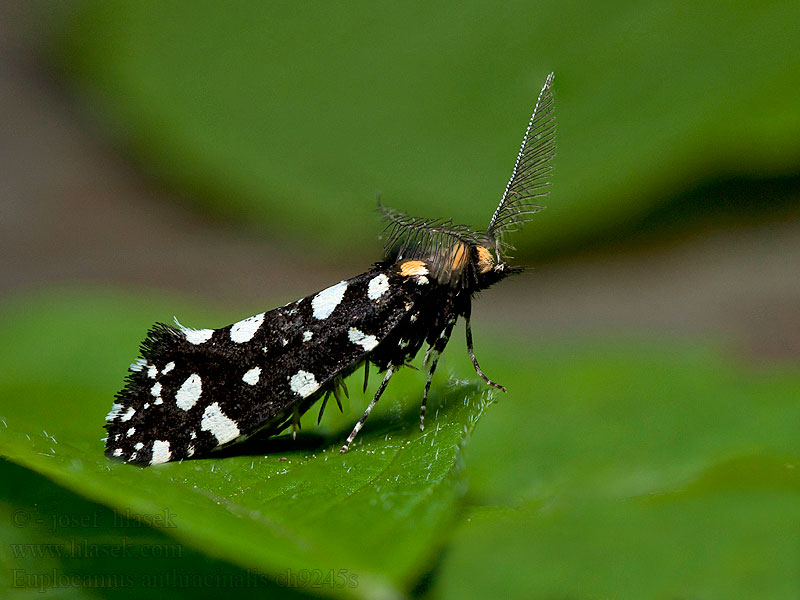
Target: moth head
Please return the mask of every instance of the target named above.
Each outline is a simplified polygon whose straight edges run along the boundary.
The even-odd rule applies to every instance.
[[[537,200],[547,195],[548,178],[552,169],[550,162],[555,152],[555,118],[553,114],[552,75],[550,73],[541,91],[524,136],[510,179],[485,232],[478,232],[465,225],[457,225],[450,219],[429,220],[412,217],[383,206],[378,198],[378,207],[387,223],[385,231],[385,260],[390,261],[417,260],[425,262],[427,268],[438,283],[460,288],[481,289],[523,269],[509,266],[503,258],[506,251],[513,248],[503,237],[507,234],[519,229],[537,212],[543,208]]]
[[[451,220],[428,220],[409,216],[379,205],[388,224],[385,231],[386,243],[384,260],[399,265],[401,275],[416,275],[411,271],[424,264],[426,278],[431,277],[439,284],[473,291],[487,287],[513,273],[521,271],[500,259],[493,240],[484,234],[471,230],[467,225],[454,225]]]
[[[503,260],[497,260],[492,252],[493,249],[487,241],[484,245],[477,245],[474,249],[474,264],[475,276],[478,289],[484,289],[488,287],[510,275],[521,273],[523,268],[510,265]]]
[[[447,264],[451,280],[457,280],[460,287],[468,288],[474,290],[485,288],[513,273],[521,271],[521,269],[512,267],[505,262],[496,260],[488,243],[461,243],[455,246],[450,252],[450,257]]]

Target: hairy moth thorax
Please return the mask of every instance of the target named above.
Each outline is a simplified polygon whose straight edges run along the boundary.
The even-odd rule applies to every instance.
[[[474,354],[470,324],[471,303],[476,293],[521,270],[506,263],[505,252],[512,246],[504,239],[543,207],[535,201],[546,194],[554,149],[555,120],[552,113],[552,73],[541,90],[507,186],[486,230],[477,230],[445,220],[429,220],[411,217],[378,204],[386,222],[384,259],[367,271],[297,301],[219,329],[194,329],[157,323],[148,333],[107,418],[106,454],[130,463],[148,465],[206,455],[213,450],[242,440],[259,431],[274,435],[291,426],[293,435],[299,427],[300,417],[321,399],[319,421],[332,394],[341,408],[339,394],[348,390],[343,380],[357,369],[364,367],[364,390],[371,364],[384,376],[375,395],[340,450],[346,452],[395,373],[426,347],[423,364],[427,372],[420,413],[420,428],[424,427],[426,404],[434,372],[459,317],[465,320],[466,348],[477,374],[490,386],[506,391],[483,373]]]
[[[456,290],[471,294],[487,288],[508,276],[521,271],[521,268],[511,266],[504,262],[497,262],[488,247],[484,245],[460,242],[452,248],[447,249],[446,256],[440,257],[434,255],[423,261],[416,259],[401,260],[400,264],[403,271],[411,271],[409,265],[413,265],[416,270],[423,268],[434,274],[435,281],[440,285],[452,287]]]

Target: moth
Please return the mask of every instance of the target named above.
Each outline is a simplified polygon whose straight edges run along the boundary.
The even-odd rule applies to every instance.
[[[420,410],[420,429],[424,428],[427,398],[440,354],[445,349],[459,316],[465,320],[467,350],[476,372],[488,385],[506,391],[483,373],[475,356],[470,325],[471,304],[474,294],[523,269],[506,263],[507,253],[512,247],[504,236],[518,229],[543,207],[537,201],[546,194],[555,148],[555,122],[550,73],[538,97],[509,180],[485,231],[447,221],[414,218],[378,204],[386,222],[384,258],[368,271],[272,311],[261,313],[220,329],[195,329],[158,323],[151,328],[106,419],[106,455],[131,463],[148,465],[205,455],[216,449],[242,440],[259,431],[274,436],[291,426],[294,435],[301,416],[321,399],[320,420],[332,393],[339,404],[340,389],[346,391],[344,378],[363,366],[365,371],[364,390],[371,363],[384,375],[377,391],[341,449],[342,454],[348,449],[394,375],[426,345],[423,366],[428,371]]]

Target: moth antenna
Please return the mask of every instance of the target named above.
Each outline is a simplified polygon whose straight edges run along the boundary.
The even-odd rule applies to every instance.
[[[487,231],[488,241],[493,244],[498,258],[509,245],[503,241],[504,234],[518,230],[537,212],[545,207],[534,201],[549,194],[545,189],[549,184],[548,179],[553,168],[549,161],[555,156],[555,137],[556,123],[553,106],[552,84],[554,76],[552,72],[546,79],[525,132],[513,170],[500,202],[491,219]]]

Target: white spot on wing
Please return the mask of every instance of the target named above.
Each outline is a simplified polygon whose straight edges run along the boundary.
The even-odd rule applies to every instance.
[[[166,364],[162,371],[162,375],[166,374],[173,370],[175,367],[175,363],[171,361],[170,362]]]
[[[312,300],[312,306],[313,314],[316,319],[321,320],[328,318],[341,301],[348,286],[347,281],[342,281],[337,284],[326,289],[318,293]]]
[[[169,461],[171,457],[170,445],[168,441],[154,440],[152,448],[152,454],[151,465],[154,464],[164,463]]]
[[[212,337],[214,330],[210,329],[202,329],[198,330],[194,329],[187,329],[183,331],[188,342],[195,345],[201,344],[207,341]]]
[[[313,336],[313,332],[309,331],[305,331],[303,335],[303,341],[305,342],[310,341]]]
[[[314,393],[320,386],[313,374],[302,370],[300,370],[290,378],[290,387],[294,392],[304,398],[305,398]]]
[[[368,285],[368,297],[372,300],[378,300],[389,288],[389,282],[388,277],[384,274],[379,274],[371,280]]]
[[[193,407],[200,398],[202,391],[202,382],[199,374],[191,374],[184,382],[178,390],[175,397],[177,406],[186,412]]]
[[[133,427],[132,427],[127,430],[126,435],[127,437],[131,437],[135,432],[135,428]]]
[[[135,413],[136,412],[134,408],[130,407],[120,418],[121,421],[127,421],[131,419]]]
[[[158,370],[155,365],[147,365],[148,371],[148,377],[152,379],[155,379],[158,372]]]
[[[221,410],[217,402],[214,402],[206,408],[203,414],[201,422],[201,429],[209,432],[216,437],[218,444],[224,444],[236,438],[241,433],[235,421],[227,417]]]
[[[139,358],[130,365],[129,368],[130,371],[138,372],[143,370],[143,369],[146,365],[146,361],[143,359]]]
[[[255,367],[250,369],[246,372],[242,378],[244,382],[252,386],[257,384],[261,373],[261,367]]]
[[[141,450],[144,446],[145,445],[141,442],[137,442],[134,447],[137,450]]]
[[[422,275],[417,278],[417,284],[420,285],[424,285],[429,283],[429,280],[426,276]]]
[[[377,339],[374,335],[367,335],[361,331],[353,327],[351,327],[348,332],[348,336],[351,342],[360,346],[367,351],[374,349],[379,343]]]
[[[162,386],[160,382],[156,382],[152,387],[150,391],[151,395],[156,398],[160,397],[162,389]]]
[[[236,343],[242,343],[250,341],[264,321],[265,313],[260,313],[260,314],[253,316],[236,323],[231,327],[230,334],[231,340]]]
[[[118,448],[113,451],[113,455],[117,457],[123,456],[122,455],[122,449]]]

